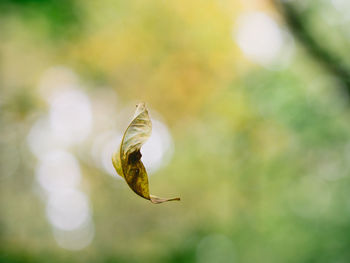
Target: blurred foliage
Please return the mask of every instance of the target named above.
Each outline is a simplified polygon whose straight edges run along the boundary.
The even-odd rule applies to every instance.
[[[331,3],[329,2],[314,8],[307,7],[302,11],[298,11],[294,3],[283,3],[279,4],[279,1],[275,1],[285,18],[290,28],[303,45],[313,57],[329,71],[336,76],[343,85],[344,91],[348,97],[350,94],[350,66],[347,60],[339,50],[347,50],[348,41],[346,37],[347,32],[343,26],[331,27],[325,23],[320,22],[315,20],[313,13],[324,13],[327,8],[331,8]],[[328,16],[328,24],[336,23],[336,21],[331,17],[337,15],[331,12]],[[334,1],[334,5],[336,6],[342,3],[345,4],[344,8],[346,8],[346,2],[338,1]],[[329,28],[330,32],[325,39],[324,34],[325,28]]]
[[[0,200],[0,262],[281,262],[349,262],[350,228],[349,192],[350,188],[350,138],[349,105],[340,76],[320,63],[296,36],[296,51],[287,67],[271,71],[246,59],[232,37],[236,19],[242,13],[255,9],[269,14],[282,24],[285,20],[269,1],[186,1],[66,1],[2,0],[0,4]],[[65,250],[56,243],[50,223],[45,216],[47,212],[35,178],[38,160],[28,148],[28,136],[35,122],[51,110],[43,97],[42,78],[47,70],[58,65],[63,65],[77,73],[80,79],[79,87],[93,100],[103,93],[103,104],[109,105],[110,92],[116,92],[118,98],[112,105],[113,114],[103,111],[107,126],[126,128],[116,120],[133,113],[126,107],[136,101],[146,101],[150,108],[160,113],[170,130],[176,149],[169,164],[150,176],[151,190],[165,196],[180,195],[182,201],[156,206],[149,204],[131,193],[125,183],[110,176],[94,164],[90,156],[92,145],[100,127],[96,121],[89,139],[69,149],[79,160],[83,177],[81,188],[89,195],[92,206],[95,236],[91,244],[80,251]],[[345,64],[349,61],[349,20],[342,17],[329,1],[292,1],[295,8],[314,39]]]
[[[0,13],[3,19],[7,19],[13,15],[22,17],[29,24],[34,21],[44,19],[44,23],[48,24],[49,33],[50,37],[56,41],[61,38],[73,33],[73,28],[76,34],[80,24],[81,15],[78,11],[78,8],[75,1],[65,0],[61,1],[53,0],[2,0],[0,3]]]

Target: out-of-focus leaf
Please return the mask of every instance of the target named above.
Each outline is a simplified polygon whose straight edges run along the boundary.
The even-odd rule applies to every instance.
[[[153,203],[162,203],[167,201],[180,200],[180,198],[160,198],[156,196],[150,195],[149,190],[148,176],[145,168],[141,160],[142,156],[140,150],[142,146],[147,140],[150,137],[152,129],[152,125],[145,103],[139,103],[137,106],[134,117],[132,121],[125,132],[118,152],[113,154],[112,159],[113,164],[118,174],[125,179],[129,186],[135,193],[144,198],[149,200]]]

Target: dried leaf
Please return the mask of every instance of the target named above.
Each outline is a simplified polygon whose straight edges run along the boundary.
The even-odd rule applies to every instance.
[[[142,156],[140,150],[142,146],[147,140],[150,137],[152,129],[152,125],[145,103],[139,103],[137,106],[134,117],[132,121],[125,132],[118,152],[114,153],[112,157],[112,162],[118,174],[123,177],[133,191],[140,196],[151,201],[151,202],[156,204],[174,200],[180,200],[180,198],[172,198],[168,199],[150,195],[149,190],[148,176],[145,168],[141,160]]]

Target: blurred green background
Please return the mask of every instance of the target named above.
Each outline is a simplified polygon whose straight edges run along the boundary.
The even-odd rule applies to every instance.
[[[296,0],[292,1],[242,0],[201,0],[185,1],[163,0],[101,0],[97,1],[69,0],[0,0],[0,262],[196,262],[200,263],[223,262],[350,262],[350,44],[350,3],[346,0]],[[154,125],[152,137],[142,150],[144,163],[149,172],[151,194],[167,197],[180,196],[182,201],[155,205],[138,197],[116,176],[111,163],[111,153],[117,149],[121,136],[132,117],[135,105],[139,101],[147,102]]]

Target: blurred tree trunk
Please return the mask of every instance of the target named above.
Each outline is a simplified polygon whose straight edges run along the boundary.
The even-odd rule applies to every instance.
[[[290,2],[279,0],[272,0],[284,18],[286,23],[290,30],[293,34],[299,41],[302,45],[309,53],[316,60],[329,72],[339,79],[342,84],[342,87],[347,95],[350,102],[350,69],[342,62],[341,58],[337,57],[334,53],[312,36],[310,30],[305,22],[307,18],[307,14],[299,12],[294,4]]]

